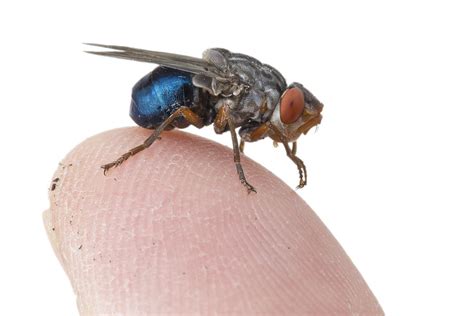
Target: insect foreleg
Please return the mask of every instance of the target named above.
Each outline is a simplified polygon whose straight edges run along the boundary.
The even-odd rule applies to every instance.
[[[296,151],[296,142],[293,143],[293,148],[290,149],[290,147],[287,142],[282,142],[285,148],[287,155],[297,166],[299,174],[300,180],[300,184],[299,182],[298,188],[303,188],[307,183],[307,173],[306,168],[302,160],[295,155]]]
[[[297,143],[296,141],[292,143],[292,147],[291,151],[292,155],[296,155],[297,149]]]
[[[268,126],[274,134],[272,138],[280,142],[284,145],[287,156],[295,163],[298,169],[300,180],[300,184],[296,187],[303,188],[307,183],[307,173],[305,165],[301,159],[296,156],[296,152],[297,148],[295,141],[291,149],[286,139],[277,128],[270,124]]]
[[[249,138],[250,142],[258,141],[258,140],[262,139],[267,136],[269,129],[270,129],[269,124],[265,123],[263,123],[250,133]]]
[[[162,131],[166,129],[174,120],[180,116],[184,117],[185,120],[191,124],[199,128],[203,127],[203,122],[201,118],[191,110],[187,107],[184,106],[179,108],[174,112],[157,128],[154,131],[142,144],[131,149],[127,152],[114,161],[110,163],[101,166],[102,169],[104,169],[104,175],[110,169],[118,166],[132,156],[140,152],[149,147],[153,144],[155,140],[160,139],[160,135]]]

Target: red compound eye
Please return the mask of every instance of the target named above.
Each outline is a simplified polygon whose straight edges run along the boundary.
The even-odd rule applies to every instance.
[[[280,117],[281,121],[285,124],[289,124],[293,123],[302,115],[304,108],[304,97],[303,92],[297,87],[293,88],[287,89],[281,99],[280,106]]]

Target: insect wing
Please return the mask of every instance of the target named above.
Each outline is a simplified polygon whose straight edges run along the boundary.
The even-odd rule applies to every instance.
[[[88,53],[103,56],[119,58],[124,59],[157,64],[184,71],[196,74],[202,74],[212,78],[222,77],[226,76],[219,69],[210,63],[202,59],[183,55],[139,49],[123,46],[86,43],[88,45],[110,49],[113,51],[85,51]]]

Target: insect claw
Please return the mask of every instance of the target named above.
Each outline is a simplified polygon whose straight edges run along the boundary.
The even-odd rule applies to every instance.
[[[257,193],[256,189],[252,187],[251,188],[247,188],[247,193],[249,194],[253,193],[251,192]]]
[[[105,177],[106,176],[109,170],[117,165],[116,162],[112,162],[114,163],[109,163],[101,166],[101,168],[103,169],[103,173]]]
[[[240,182],[247,188],[247,193],[250,194],[251,194],[251,192],[257,193],[256,189],[250,184],[246,181],[244,180]]]
[[[103,170],[103,175],[106,176],[107,174],[108,168],[104,165],[101,166],[101,167]]]
[[[301,189],[306,185],[306,181],[300,181],[300,184],[295,188],[297,189]]]

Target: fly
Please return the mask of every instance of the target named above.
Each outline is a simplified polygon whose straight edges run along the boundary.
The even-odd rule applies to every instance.
[[[296,82],[288,85],[278,70],[244,54],[234,53],[222,48],[214,48],[206,50],[201,58],[192,57],[170,53],[152,51],[112,45],[88,44],[94,46],[110,49],[110,51],[87,51],[93,54],[156,64],[160,65],[136,83],[132,91],[132,99],[130,109],[130,116],[139,126],[153,130],[152,134],[141,144],[131,149],[114,161],[101,166],[104,170],[104,174],[110,169],[118,166],[131,157],[152,145],[160,136],[163,131],[193,125],[198,128],[213,124],[215,132],[219,134],[230,130],[233,147],[234,161],[240,181],[249,192],[256,192],[255,188],[247,181],[240,161],[240,155],[243,151],[245,142],[253,142],[269,137],[275,142],[283,144],[287,155],[297,167],[299,174],[299,189],[307,184],[307,173],[305,165],[301,159],[296,156],[296,143],[299,136],[306,133],[321,122],[323,105],[318,99],[301,84]],[[240,145],[236,132],[239,127]]]

